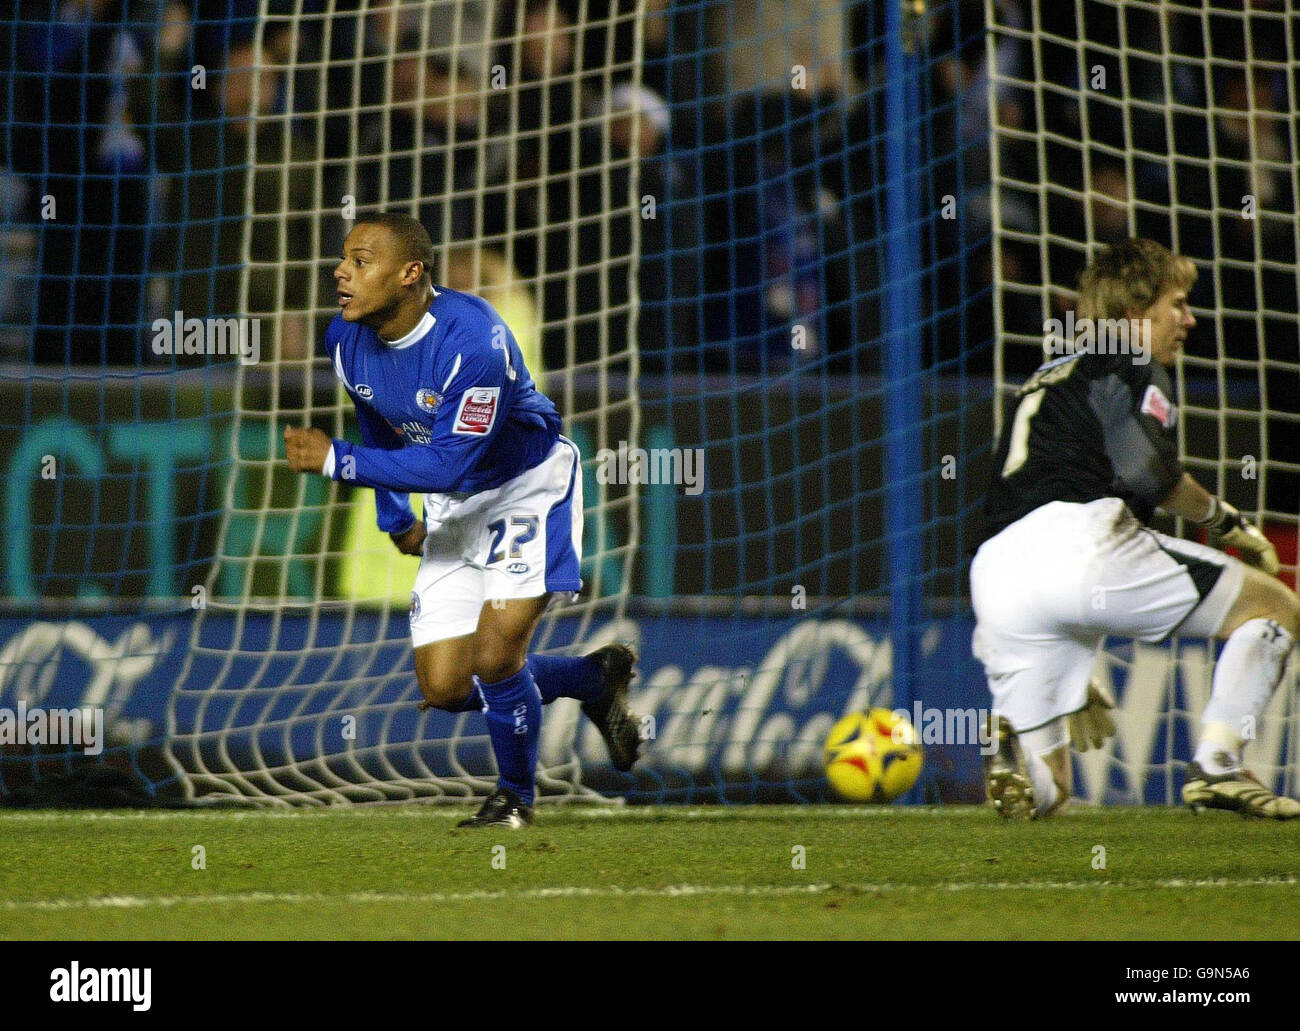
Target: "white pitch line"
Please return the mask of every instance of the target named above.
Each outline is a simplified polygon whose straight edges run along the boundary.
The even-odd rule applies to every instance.
[[[514,890],[482,890],[459,892],[408,893],[359,892],[339,894],[254,892],[210,895],[134,896],[100,896],[0,901],[0,911],[63,911],[67,910],[168,908],[183,905],[318,904],[322,903],[371,904],[437,904],[532,899],[537,900],[579,898],[616,899],[628,898],[769,897],[819,895],[835,892],[857,894],[998,891],[1086,891],[1163,888],[1213,889],[1298,886],[1300,879],[1293,877],[1170,879],[1145,882],[1097,881],[952,882],[930,885],[882,882],[878,883],[790,885],[711,885],[683,884],[658,887],[570,886]]]
[[[337,902],[349,904],[383,903],[404,905],[532,899],[577,898],[665,898],[719,895],[746,896],[813,895],[830,891],[831,885],[813,884],[801,886],[685,885],[623,888],[617,887],[568,886],[517,890],[481,890],[460,892],[406,893],[361,892],[339,894],[254,892],[204,896],[108,896],[65,899],[6,900],[0,903],[0,911],[171,907],[186,904],[315,904]]]

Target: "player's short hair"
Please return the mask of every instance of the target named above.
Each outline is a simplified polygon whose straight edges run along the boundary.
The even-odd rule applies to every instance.
[[[1197,277],[1197,269],[1189,259],[1175,254],[1156,241],[1142,238],[1130,238],[1103,248],[1080,274],[1076,312],[1079,319],[1125,319],[1132,311],[1146,311],[1161,294],[1172,288],[1190,290]]]
[[[381,225],[388,229],[397,242],[403,261],[419,261],[423,264],[425,276],[432,282],[435,257],[435,250],[429,234],[421,222],[411,216],[398,212],[381,212],[361,215],[355,225]]]

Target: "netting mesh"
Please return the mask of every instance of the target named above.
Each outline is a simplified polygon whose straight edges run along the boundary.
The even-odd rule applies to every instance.
[[[491,783],[487,737],[465,716],[418,712],[405,625],[413,563],[391,559],[392,545],[374,526],[370,494],[289,474],[278,457],[282,425],[327,422],[334,436],[346,433],[351,405],[337,384],[324,391],[317,372],[329,362],[295,346],[291,319],[310,325],[325,306],[309,287],[325,280],[352,219],[371,210],[405,210],[424,222],[440,251],[436,282],[483,295],[499,306],[520,342],[531,371],[566,414],[566,430],[587,453],[588,478],[613,419],[635,417],[635,390],[609,394],[610,376],[634,385],[629,329],[637,238],[632,217],[634,153],[619,131],[629,112],[593,102],[635,69],[634,54],[592,53],[591,38],[615,36],[632,15],[614,12],[576,24],[552,4],[499,8],[470,4],[382,5],[369,12],[264,11],[245,46],[251,68],[247,125],[252,173],[242,186],[251,211],[266,210],[275,241],[259,247],[256,226],[242,237],[241,286],[248,311],[260,293],[281,316],[273,360],[239,370],[227,513],[208,584],[214,598],[195,626],[189,663],[171,705],[172,756],[187,790],[304,801],[462,795]],[[624,606],[632,540],[606,548],[608,521],[634,525],[635,491],[594,484],[588,496],[587,594],[565,639],[590,638],[591,619],[617,617]],[[572,750],[555,745],[543,753],[542,791],[572,793],[579,785]],[[578,713],[557,707],[547,722],[571,728]],[[554,646],[555,623],[548,619],[534,647]]]
[[[833,714],[896,697],[948,701],[934,640],[963,637],[965,516],[981,483],[967,467],[986,448],[989,291],[986,111],[970,66],[983,34],[980,9],[948,2],[905,17],[886,4],[473,0],[113,0],[87,6],[22,0],[4,23],[7,192],[0,285],[0,345],[9,348],[3,429],[26,468],[54,454],[58,477],[20,477],[9,505],[8,596],[35,604],[171,609],[168,623],[123,633],[117,645],[144,669],[181,625],[189,642],[166,708],[168,769],[148,776],[189,793],[300,801],[465,795],[490,783],[491,758],[475,717],[417,713],[405,614],[413,568],[375,528],[371,494],[288,472],[279,456],[282,427],[312,423],[336,436],[354,433],[345,399],[317,345],[332,308],[334,258],[355,215],[382,208],[416,213],[436,241],[439,283],[481,293],[501,312],[584,456],[586,596],[570,618],[547,621],[535,647],[587,649],[623,636],[667,658],[633,701],[660,729],[636,777],[613,777],[595,731],[561,702],[547,711],[542,752],[548,793],[578,795],[592,784],[639,799],[821,797],[819,740]],[[700,457],[698,482],[598,477],[600,458],[622,448]],[[15,645],[9,683],[27,684],[37,659]],[[904,656],[890,680],[890,636]],[[694,667],[705,652],[729,665]],[[894,609],[894,626],[866,622]]]
[[[995,365],[999,390],[1006,398],[1041,359],[1045,322],[1072,309],[1076,277],[1096,246],[1132,235],[1154,238],[1196,262],[1200,277],[1189,298],[1199,325],[1191,332],[1177,372],[1180,441],[1187,468],[1203,485],[1257,520],[1277,543],[1286,581],[1293,586],[1300,498],[1300,328],[1297,268],[1300,222],[1297,218],[1297,20],[1289,5],[1082,2],[1047,6],[990,2],[990,27],[984,58],[992,117],[993,216],[997,267]],[[1139,646],[1113,647],[1103,659],[1107,676],[1127,684],[1123,744],[1083,764],[1089,797],[1176,800],[1174,772],[1189,753],[1209,690],[1212,653],[1196,642],[1176,643],[1177,664]],[[1297,743],[1293,663],[1247,756],[1257,773],[1292,791]]]

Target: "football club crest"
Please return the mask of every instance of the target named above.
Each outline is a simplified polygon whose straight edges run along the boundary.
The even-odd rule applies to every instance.
[[[435,391],[427,388],[422,388],[416,391],[415,399],[417,406],[422,410],[429,413],[435,413],[442,400],[441,396]]]

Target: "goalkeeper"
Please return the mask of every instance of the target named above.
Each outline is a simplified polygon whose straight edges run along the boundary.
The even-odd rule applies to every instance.
[[[379,524],[402,553],[421,556],[412,594],[410,621],[417,678],[426,704],[450,711],[483,711],[499,771],[498,787],[465,826],[521,827],[531,822],[542,705],[560,696],[578,698],[606,741],[614,766],[626,770],[635,762],[640,744],[638,723],[625,706],[635,655],[623,645],[609,645],[585,657],[530,656],[527,648],[552,595],[574,595],[581,588],[582,484],[578,450],[559,433],[560,419],[552,402],[537,390],[509,329],[485,300],[432,285],[433,246],[422,224],[406,215],[384,214],[361,219],[349,233],[335,276],[340,310],[325,332],[326,350],[356,409],[363,444],[330,438],[318,429],[285,427],[286,454],[292,469],[374,488]],[[423,520],[415,519],[407,497],[412,490],[425,494]]]
[[[1169,373],[1194,321],[1187,299],[1197,273],[1192,263],[1150,240],[1130,239],[1105,249],[1081,274],[1077,314],[1081,320],[1143,320],[1150,338],[1108,348],[1099,333],[1076,338],[1068,352],[1043,364],[1018,393],[1018,408],[998,447],[994,474],[984,502],[985,526],[970,570],[975,619],[973,651],[984,666],[993,697],[998,748],[986,771],[989,797],[1004,818],[1042,816],[1061,808],[1071,794],[1071,725],[1081,750],[1113,733],[1109,698],[1089,679],[1095,656],[1107,634],[1158,642],[1176,632],[1224,640],[1195,753],[1186,770],[1182,796],[1187,805],[1232,810],[1248,816],[1289,819],[1300,816],[1300,802],[1273,794],[1243,769],[1242,748],[1280,680],[1300,626],[1300,599],[1277,578],[1278,558],[1268,539],[1232,506],[1208,493],[1182,469],[1175,442],[1176,409]],[[1219,545],[1237,548],[1241,561],[1212,548],[1147,529],[1156,507],[1206,529]]]

